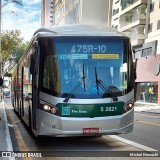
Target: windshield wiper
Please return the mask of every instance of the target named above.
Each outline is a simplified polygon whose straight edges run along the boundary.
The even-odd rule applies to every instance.
[[[82,82],[83,80],[84,92],[86,91],[85,78],[86,78],[84,72],[84,63],[83,65],[83,75],[81,79],[80,80],[72,90],[64,100],[65,101],[62,101],[67,103],[71,97],[75,92],[78,88]]]
[[[117,97],[110,89],[102,80],[98,79],[96,66],[95,68],[95,73],[97,88],[98,94],[99,96],[99,87],[97,86],[100,86],[106,94],[108,90],[108,92],[109,92],[112,97],[113,101],[118,101],[118,98]]]
[[[83,74],[82,78],[83,80],[84,92],[86,92],[86,87],[85,80],[86,76],[85,78],[84,67],[84,63],[83,65]]]

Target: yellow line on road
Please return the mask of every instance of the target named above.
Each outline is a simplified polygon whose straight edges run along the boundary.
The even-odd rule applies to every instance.
[[[143,123],[151,125],[160,126],[160,123],[148,122],[149,121],[137,120],[135,121],[138,122]]]
[[[28,151],[28,149],[22,137],[18,128],[16,124],[16,121],[15,123],[12,115],[13,114],[9,114],[9,116],[13,125],[14,131],[16,136],[16,140],[17,139],[20,150],[21,151],[23,151],[21,152],[25,151],[23,152]],[[25,157],[22,159],[27,160],[32,160],[32,158],[30,157]]]

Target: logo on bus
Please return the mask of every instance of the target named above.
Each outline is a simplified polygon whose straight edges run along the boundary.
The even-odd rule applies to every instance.
[[[70,107],[62,107],[62,115],[70,115]]]

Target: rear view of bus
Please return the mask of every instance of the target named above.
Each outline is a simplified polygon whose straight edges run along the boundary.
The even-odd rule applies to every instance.
[[[76,25],[70,26],[59,26],[48,28],[43,28],[36,31],[30,46],[27,52],[21,59],[18,65],[13,79],[21,79],[18,90],[13,87],[14,96],[11,98],[15,109],[30,128],[36,136],[42,135],[55,136],[97,136],[107,134],[121,134],[131,132],[133,129],[134,113],[134,72],[131,46],[129,38],[108,28]],[[25,80],[26,76],[29,79]]]

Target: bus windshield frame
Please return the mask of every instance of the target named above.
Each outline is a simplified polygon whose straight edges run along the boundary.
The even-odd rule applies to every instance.
[[[126,94],[131,90],[129,86],[133,86],[133,82],[130,82],[132,78],[133,74],[132,59],[132,54],[131,47],[125,47],[130,45],[129,40],[123,37],[106,37],[90,36],[86,37],[82,36],[77,37],[73,36],[74,37],[65,36],[67,37],[60,37],[46,38],[42,40],[45,45],[40,48],[42,53],[41,60],[42,65],[41,66],[41,88],[43,91],[58,97],[66,98],[69,94],[71,98],[89,99],[98,98],[105,98],[112,97],[112,93],[116,96],[122,96]],[[98,82],[103,83],[103,88],[97,83]],[[80,84],[79,83],[83,77],[83,80]],[[75,88],[78,83],[79,85],[75,90]]]

